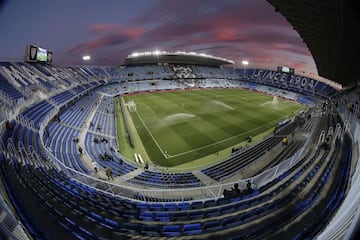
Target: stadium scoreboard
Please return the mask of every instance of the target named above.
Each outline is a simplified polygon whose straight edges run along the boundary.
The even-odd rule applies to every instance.
[[[278,66],[277,69],[278,72],[286,73],[290,74],[294,74],[295,73],[294,68],[292,68],[285,66]]]
[[[29,44],[29,45],[26,46],[25,57],[25,61],[28,62],[33,62],[48,63],[52,63],[53,55],[52,51],[43,48],[37,47],[39,46]]]

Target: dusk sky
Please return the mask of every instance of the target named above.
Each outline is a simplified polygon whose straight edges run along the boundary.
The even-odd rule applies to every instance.
[[[263,67],[273,69],[278,65],[293,67],[298,71],[317,73],[315,65],[310,53],[298,34],[286,20],[283,16],[275,12],[272,6],[264,0],[131,0],[126,1],[114,0],[37,0],[33,1],[23,0],[4,1],[0,7],[0,60],[22,60],[26,44],[31,43],[53,51],[54,63],[59,65],[84,64],[81,57],[88,53],[92,58],[90,64],[107,65],[122,64],[127,55],[134,52],[159,50],[170,51],[193,51],[227,58],[233,60],[240,66],[243,59],[250,61],[250,67]]]

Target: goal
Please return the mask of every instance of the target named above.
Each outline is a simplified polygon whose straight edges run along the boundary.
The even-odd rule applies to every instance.
[[[129,101],[127,104],[129,112],[136,112],[136,105],[134,101]]]

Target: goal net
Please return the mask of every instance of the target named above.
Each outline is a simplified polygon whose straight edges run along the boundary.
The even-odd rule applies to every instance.
[[[127,104],[129,112],[136,112],[136,105],[134,101],[129,101]]]

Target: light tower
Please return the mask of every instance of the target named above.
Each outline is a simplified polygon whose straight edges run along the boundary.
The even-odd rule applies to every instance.
[[[247,60],[242,60],[243,70],[243,75],[245,78],[245,72],[246,68],[249,63],[249,61]]]

